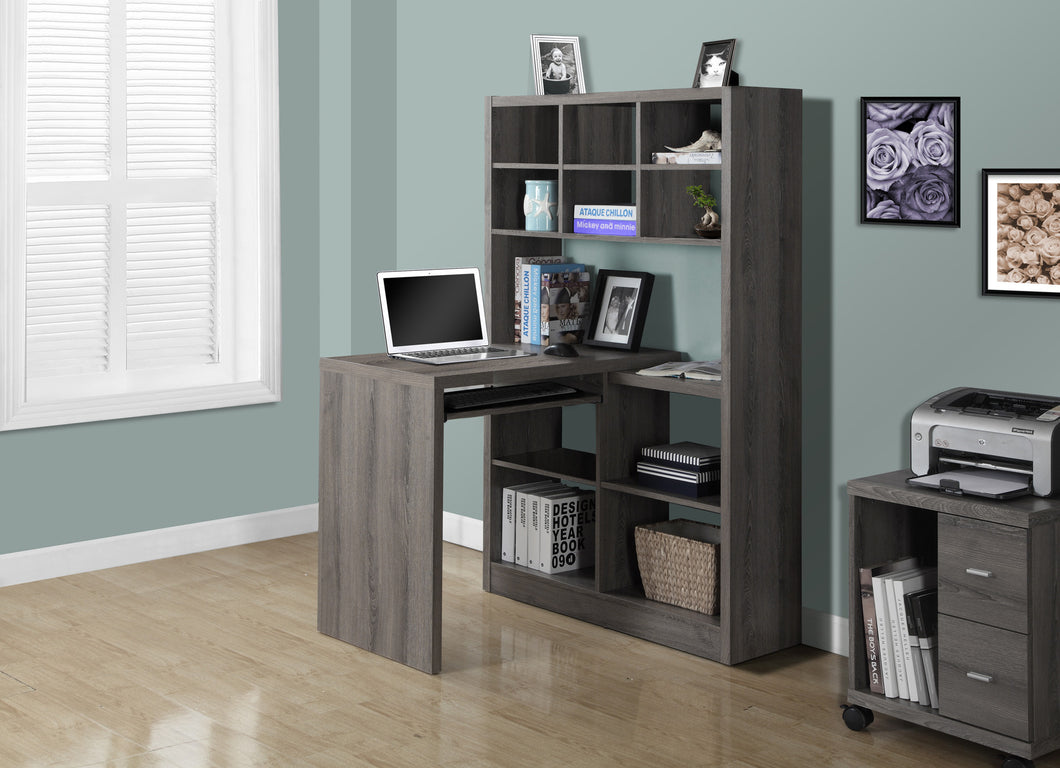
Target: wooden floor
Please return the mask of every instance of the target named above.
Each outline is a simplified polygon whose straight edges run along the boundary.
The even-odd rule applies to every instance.
[[[430,677],[323,636],[315,631],[316,536],[286,539],[0,589],[0,766],[121,766],[125,768],[434,766],[577,767],[812,766],[934,767],[1000,766],[994,751],[882,717],[865,732],[851,733],[839,719],[846,683],[845,658],[802,647],[733,669],[481,592],[479,552],[445,545],[443,674]],[[1037,766],[1060,766],[1052,755]]]

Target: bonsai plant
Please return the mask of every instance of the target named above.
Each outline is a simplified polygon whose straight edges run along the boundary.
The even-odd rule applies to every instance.
[[[698,207],[704,208],[704,213],[701,219],[695,226],[695,230],[701,237],[720,237],[720,216],[713,209],[717,202],[714,196],[704,191],[702,185],[691,185],[686,188],[687,193],[691,196],[694,204]]]

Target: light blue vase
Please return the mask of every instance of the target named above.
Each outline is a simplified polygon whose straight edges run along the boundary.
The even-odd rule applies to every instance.
[[[523,203],[525,218],[525,229],[529,231],[558,231],[558,206],[557,183],[553,180],[525,180],[526,190]]]

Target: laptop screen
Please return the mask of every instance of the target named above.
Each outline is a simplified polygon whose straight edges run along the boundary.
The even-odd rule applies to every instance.
[[[463,269],[381,272],[378,277],[385,332],[389,353],[484,345],[488,343],[482,305],[478,269]]]

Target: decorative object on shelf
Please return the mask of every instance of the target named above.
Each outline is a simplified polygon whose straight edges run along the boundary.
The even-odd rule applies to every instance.
[[[735,39],[730,39],[703,43],[701,49],[692,86],[694,88],[718,87],[738,84],[738,76],[731,70],[735,47]]]
[[[652,152],[652,164],[667,165],[689,165],[720,164],[722,160],[721,151],[710,151],[704,152],[692,151],[688,152],[682,151],[674,151],[670,152]]]
[[[638,351],[655,275],[645,272],[599,270],[597,277],[597,288],[592,295],[592,312],[584,343],[588,345]]]
[[[532,71],[536,95],[580,93],[586,93],[584,70],[582,64],[578,37],[563,36],[531,35]]]
[[[694,227],[696,233],[705,238],[720,238],[720,218],[718,213],[712,209],[717,203],[714,196],[706,192],[701,185],[691,185],[685,189],[692,198],[695,205],[704,209],[704,213],[700,220]]]
[[[983,294],[1060,297],[1060,170],[1000,169],[983,169]]]
[[[719,151],[722,149],[722,141],[720,132],[708,129],[702,132],[701,136],[689,145],[682,147],[672,147],[664,145],[669,150],[676,153],[699,153]]]
[[[558,231],[558,220],[557,216],[558,206],[557,184],[555,180],[526,180],[523,207],[525,218],[525,228],[529,231]]]
[[[862,223],[914,224],[959,227],[959,106],[960,98],[937,98],[907,99],[862,97],[861,102],[863,129],[862,144],[862,186],[864,197],[861,218]]]

